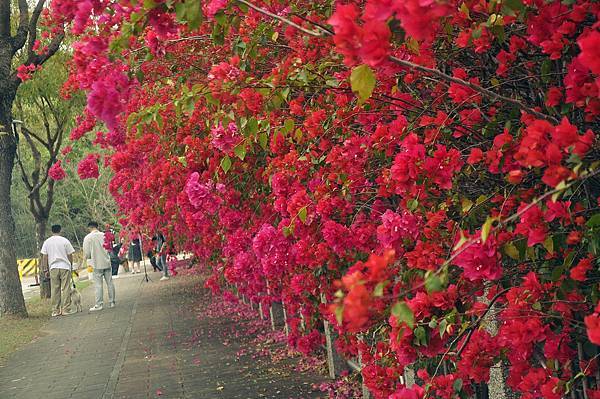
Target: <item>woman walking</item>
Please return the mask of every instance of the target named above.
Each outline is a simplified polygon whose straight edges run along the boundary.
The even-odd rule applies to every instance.
[[[134,238],[129,246],[128,255],[128,260],[132,263],[131,267],[132,271],[132,274],[141,273],[140,263],[142,260],[142,256],[140,242],[139,238]]]

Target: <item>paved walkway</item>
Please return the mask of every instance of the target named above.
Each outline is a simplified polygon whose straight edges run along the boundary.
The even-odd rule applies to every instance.
[[[249,320],[245,329],[239,318],[220,317],[212,311],[212,297],[201,285],[200,278],[178,277],[166,282],[159,282],[160,274],[151,274],[153,282],[140,284],[142,279],[139,275],[123,277],[115,280],[117,293],[117,308],[89,314],[87,310],[92,304],[93,286],[83,292],[84,313],[52,319],[43,328],[42,337],[12,355],[4,366],[0,366],[0,399],[60,399],[73,398],[90,399],[129,398],[315,398],[320,395],[311,388],[312,383],[324,380],[321,376],[290,371],[295,359],[285,359],[274,366],[269,357],[258,356],[256,351],[247,351],[258,331]]]

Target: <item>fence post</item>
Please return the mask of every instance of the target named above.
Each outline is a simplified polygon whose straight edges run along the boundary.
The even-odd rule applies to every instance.
[[[289,328],[287,318],[287,314],[285,306],[285,302],[282,301],[282,307],[284,323],[284,329],[286,336],[289,336]]]
[[[267,294],[269,298],[270,302],[269,309],[269,314],[270,318],[271,326],[272,331],[275,331],[275,319],[273,306],[273,302],[271,297],[271,293],[268,281],[267,282]]]
[[[415,383],[415,373],[413,369],[409,367],[405,367],[404,374],[404,382],[406,387],[408,388],[412,387]]]
[[[363,382],[361,386],[362,388],[362,398],[365,399],[370,399],[370,392],[367,387]],[[362,372],[363,363],[362,362],[362,352],[360,349],[358,352],[358,364],[361,371]],[[361,375],[361,379],[362,381],[362,377]]]
[[[506,362],[500,361],[490,369],[490,378],[487,385],[488,389],[488,397],[496,399],[512,399],[517,397],[507,385],[506,381],[508,374],[508,368]],[[488,312],[485,318],[485,329],[493,336],[497,335],[498,331],[498,321],[493,312]],[[489,300],[487,299],[488,289],[484,289],[484,296],[479,298],[485,303],[489,303]]]
[[[327,365],[328,363],[329,376],[333,379],[341,373],[342,371],[347,369],[347,365],[344,359],[342,359],[335,349],[333,344],[336,338],[335,333],[332,329],[328,321],[324,318],[323,322],[326,341]],[[326,299],[324,294],[321,294],[321,302],[326,304]]]

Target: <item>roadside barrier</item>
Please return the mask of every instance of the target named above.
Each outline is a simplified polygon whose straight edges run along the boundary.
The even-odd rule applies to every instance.
[[[19,276],[21,280],[25,276],[34,276],[36,280],[36,283],[38,283],[38,258],[30,258],[28,259],[21,259],[17,260]]]

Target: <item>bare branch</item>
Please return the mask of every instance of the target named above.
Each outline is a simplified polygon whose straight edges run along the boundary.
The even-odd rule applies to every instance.
[[[16,157],[17,163],[19,166],[21,173],[22,180],[27,188],[30,192],[32,190],[33,186],[29,180],[28,175],[23,164],[21,157],[17,155]]]
[[[557,119],[549,115],[540,112],[530,107],[515,99],[503,96],[473,83],[448,75],[437,69],[427,67],[392,56],[388,58],[393,62],[397,64],[423,72],[437,77],[443,80],[459,84],[468,87],[477,92],[495,100],[502,101],[512,104],[524,111],[541,119],[547,120],[556,124],[560,123]]]
[[[15,35],[12,39],[12,44],[13,54],[19,50],[25,45],[28,34],[29,26],[29,8],[26,0],[18,0],[19,14],[19,25],[17,31]]]
[[[326,32],[322,34],[318,32],[307,29],[287,19],[255,5],[245,0],[235,0],[265,15],[269,16],[297,29],[309,35],[317,37],[321,37],[330,32]]]

